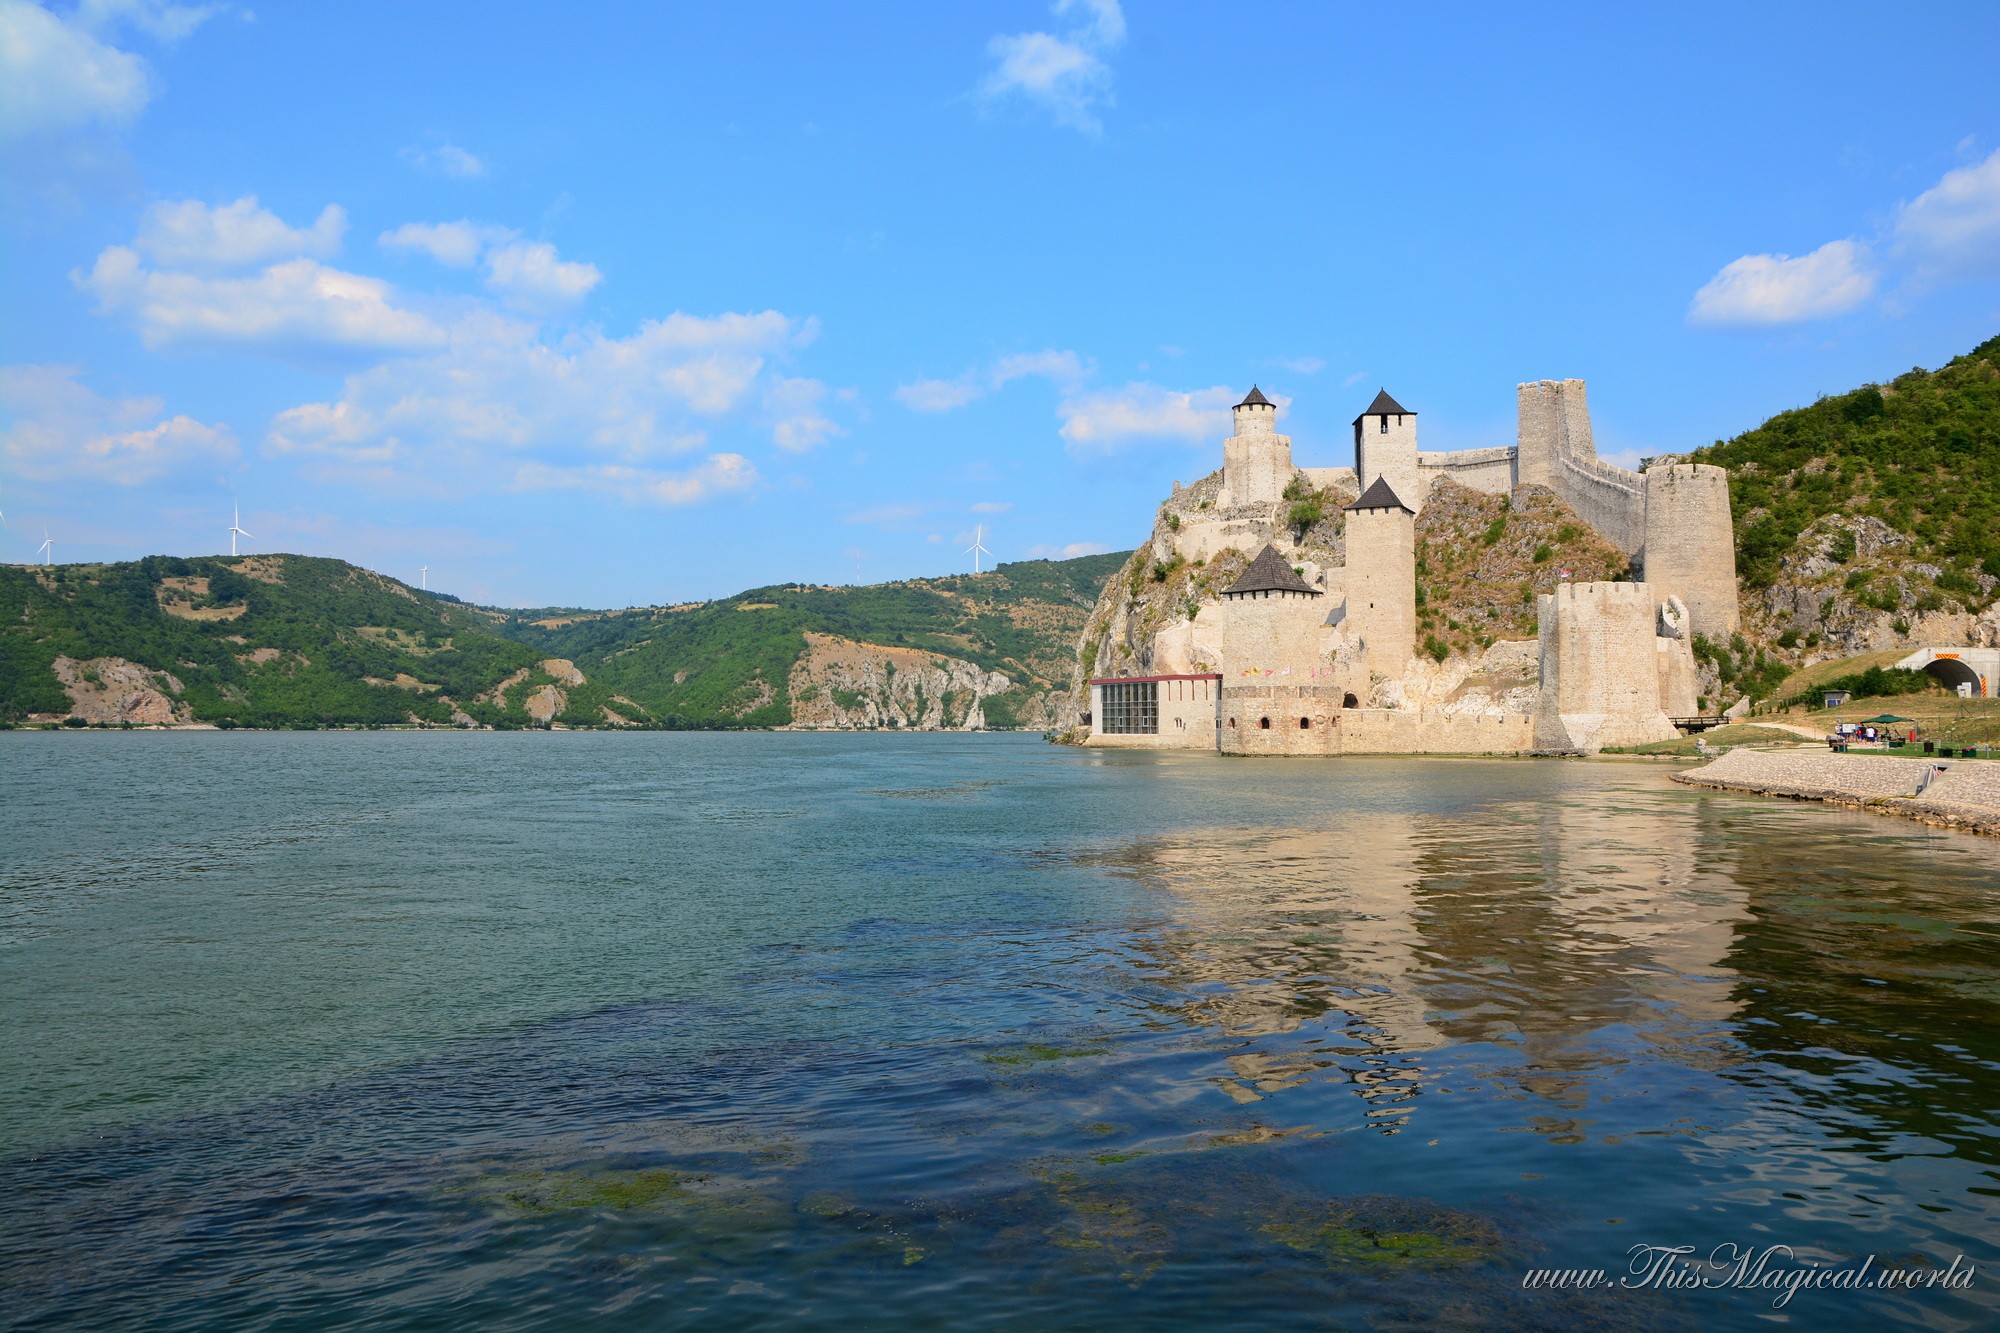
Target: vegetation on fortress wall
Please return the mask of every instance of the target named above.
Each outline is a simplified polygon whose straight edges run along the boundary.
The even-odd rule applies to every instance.
[[[1768,587],[1778,575],[1780,560],[1817,519],[1839,513],[1873,517],[1913,539],[1912,557],[1940,567],[1935,581],[1940,594],[1964,602],[1976,600],[1975,571],[2000,579],[2000,336],[1932,372],[1916,368],[1882,385],[1870,385],[1777,415],[1753,430],[1689,455],[1689,460],[1730,468],[1739,576],[1747,590]]]
[[[1447,479],[1435,483],[1416,522],[1418,647],[1440,661],[1453,653],[1476,655],[1496,640],[1534,639],[1538,634],[1537,595],[1554,591],[1567,569],[1570,582],[1621,580],[1629,576],[1628,561],[1545,486],[1522,486],[1510,497],[1477,492]]]

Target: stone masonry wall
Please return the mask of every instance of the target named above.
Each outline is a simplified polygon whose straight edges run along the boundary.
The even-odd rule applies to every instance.
[[[1350,754],[1516,754],[1531,749],[1534,720],[1526,713],[1459,715],[1399,709],[1341,708],[1343,693],[1336,688],[1305,685],[1262,685],[1224,688],[1218,749],[1227,754],[1267,756],[1330,756]]]
[[[1348,638],[1365,644],[1365,659],[1368,671],[1390,678],[1400,677],[1416,646],[1414,516],[1400,509],[1352,510],[1347,515],[1346,554],[1347,561],[1345,630]]]
[[[1606,745],[1633,745],[1674,738],[1677,734],[1661,705],[1657,640],[1658,612],[1654,591],[1646,584],[1596,582],[1561,585],[1554,593],[1538,596],[1541,691],[1533,730],[1536,750],[1592,753]]]
[[[1644,579],[1663,595],[1678,596],[1689,609],[1691,631],[1721,641],[1740,627],[1728,472],[1720,466],[1681,464],[1648,469],[1645,475]]]

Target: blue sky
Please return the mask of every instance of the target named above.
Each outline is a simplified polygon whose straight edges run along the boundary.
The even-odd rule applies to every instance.
[[[0,511],[0,560],[30,560],[47,530],[59,561],[224,551],[232,502],[260,549],[329,554],[496,604],[620,605],[714,596],[773,581],[876,581],[960,570],[977,524],[1000,559],[1125,548],[1171,485],[1217,467],[1228,405],[1254,381],[1278,399],[1300,464],[1351,463],[1347,423],[1381,386],[1418,411],[1426,449],[1511,443],[1517,381],[1587,378],[1601,451],[1628,459],[1727,437],[1778,410],[1962,352],[2000,329],[2000,6],[1681,6],[1657,9],[1065,3],[926,5],[266,5],[0,1]]]

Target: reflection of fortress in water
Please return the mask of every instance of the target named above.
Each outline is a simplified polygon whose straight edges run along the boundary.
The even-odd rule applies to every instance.
[[[1120,861],[1131,874],[1180,896],[1187,908],[1157,943],[1161,968],[1197,995],[1182,1013],[1242,1042],[1218,1083],[1237,1102],[1255,1102],[1317,1079],[1346,1078],[1368,1104],[1367,1121],[1393,1132],[1437,1073],[1437,1052],[1489,1045],[1518,1087],[1560,1111],[1582,1110],[1589,1074],[1607,1064],[1606,1042],[1646,1042],[1658,1056],[1702,1070],[1736,1059],[1722,1025],[1740,1010],[1731,953],[1752,907],[1743,887],[1690,850],[1710,843],[1726,864],[1734,839],[1709,824],[1709,807],[1699,801],[1635,811],[1616,799],[1579,803],[1523,797],[1523,809],[1507,804],[1445,815],[1370,809],[1317,830],[1221,829],[1135,844]]]

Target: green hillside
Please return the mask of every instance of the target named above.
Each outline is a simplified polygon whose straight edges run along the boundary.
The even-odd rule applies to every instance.
[[[258,727],[403,724],[721,726],[781,725],[791,720],[785,681],[810,632],[934,652],[1007,673],[1017,687],[985,705],[989,725],[1009,726],[1014,706],[1032,693],[1067,684],[1077,633],[1099,586],[1123,555],[1009,564],[992,573],[856,588],[774,587],[710,603],[621,611],[497,611],[419,590],[338,560],[276,555],[238,558],[150,558],[132,563],[0,568],[0,722],[189,722]],[[530,712],[539,693],[544,717]]]
[[[926,650],[1008,674],[1016,689],[986,703],[989,724],[1006,727],[1030,693],[1066,688],[1075,662],[1075,641],[1102,585],[1123,563],[1126,552],[1061,561],[1036,560],[1004,564],[992,572],[860,587],[780,585],[755,589],[721,601],[670,608],[655,607],[616,612],[525,612],[511,614],[500,630],[546,655],[563,657],[660,716],[777,726],[791,719],[786,677],[803,650],[808,631],[869,643]]]
[[[1779,575],[1781,560],[1815,521],[1834,514],[1874,517],[1912,540],[1909,557],[1940,567],[1937,589],[1965,604],[1979,597],[1975,572],[2000,578],[2000,336],[1932,372],[1916,368],[1882,385],[1869,385],[1780,414],[1754,429],[1689,455],[1689,460],[1730,468],[1740,577],[1747,591],[1769,587]]]

